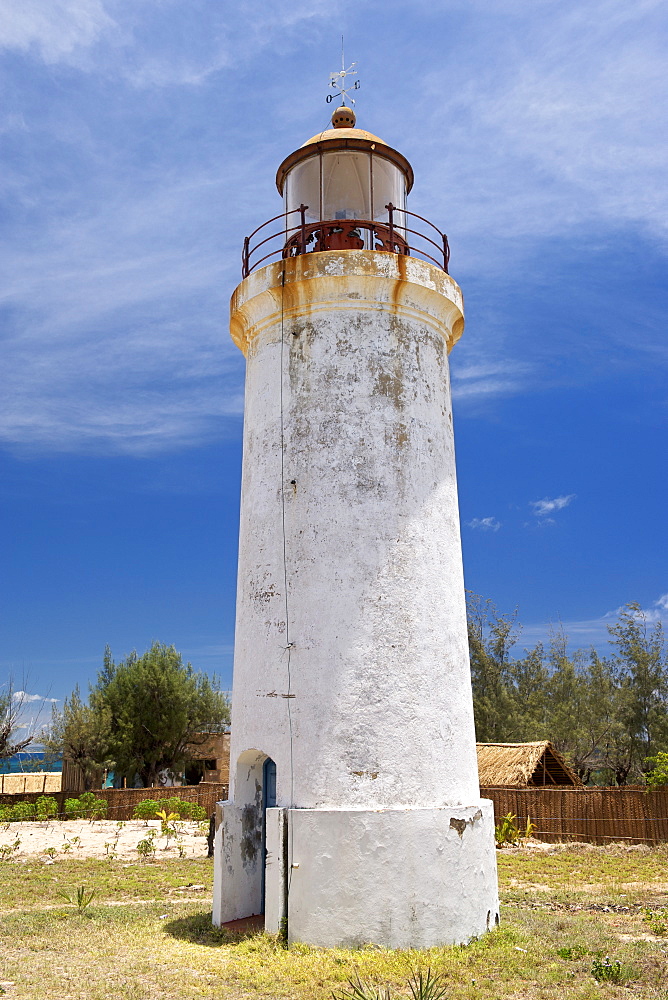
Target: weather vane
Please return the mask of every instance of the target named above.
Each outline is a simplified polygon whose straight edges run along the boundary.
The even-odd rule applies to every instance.
[[[331,103],[335,97],[340,97],[342,106],[350,102],[353,106],[356,102],[353,98],[348,96],[350,91],[360,89],[360,80],[351,81],[346,88],[346,78],[356,76],[357,72],[356,67],[357,63],[353,62],[347,70],[345,67],[343,36],[342,37],[341,60],[341,70],[335,73],[331,73],[329,86],[337,90],[337,94],[328,94],[326,98],[327,103]]]

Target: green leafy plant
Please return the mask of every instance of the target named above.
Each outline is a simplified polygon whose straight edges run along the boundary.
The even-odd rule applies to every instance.
[[[156,848],[154,842],[155,834],[155,830],[150,830],[148,836],[137,843],[136,848],[139,857],[144,860],[148,860],[155,857]]]
[[[11,821],[23,821],[35,819],[36,812],[35,805],[28,802],[17,802],[11,809]]]
[[[80,915],[82,915],[91,902],[95,895],[95,890],[87,892],[86,887],[82,885],[76,890],[76,896],[72,897],[65,890],[60,890],[59,894],[71,904],[76,905]]]
[[[64,853],[68,853],[72,850],[72,845],[70,841],[66,840],[65,840],[61,848],[62,852]]]
[[[500,824],[495,827],[495,838],[497,845],[509,843],[514,844],[518,843],[520,836],[520,832],[516,822],[517,818],[515,814],[509,813],[502,817]]]
[[[12,807],[8,805],[0,805],[0,823],[7,823],[11,821]]]
[[[649,765],[650,769],[645,774],[645,778],[649,788],[654,788],[668,785],[668,752],[659,752],[654,756],[646,758],[645,765]]]
[[[579,945],[568,946],[557,949],[557,955],[561,958],[568,961],[575,960],[584,956],[588,952],[585,948]]]
[[[527,817],[525,828],[521,831],[520,836],[523,839],[530,839],[536,829],[536,825],[532,823],[529,815]]]
[[[147,824],[149,820],[157,818],[157,813],[159,808],[159,804],[156,800],[147,799],[140,802],[134,807],[133,814],[133,819],[143,820]]]
[[[611,961],[607,954],[603,960],[599,956],[593,960],[591,972],[593,977],[599,982],[607,982],[620,983],[623,978],[623,972],[621,962],[618,960]]]
[[[81,849],[83,846],[81,839],[79,836],[73,836],[71,839],[70,843],[79,849]]]
[[[179,818],[178,814],[174,812],[168,813],[164,810],[159,810],[156,817],[160,820],[161,826],[161,833],[166,839],[166,847],[168,847],[170,838],[178,833],[174,824]]]
[[[47,820],[56,816],[58,812],[58,808],[57,801],[53,798],[49,796],[41,795],[36,801],[35,805],[37,818],[41,820]]]
[[[668,928],[665,919],[665,914],[662,912],[655,912],[649,908],[645,908],[643,920],[650,924],[650,928],[653,934],[657,936],[665,935]]]
[[[206,818],[206,810],[198,804],[175,797],[171,797],[161,803],[164,809],[168,811],[177,813],[180,819],[199,821]]]
[[[54,859],[57,854],[57,849],[52,846],[44,849],[43,854],[49,858]]]
[[[12,845],[4,844],[6,845],[0,845],[0,861],[4,861],[9,859],[12,855],[14,853]]]
[[[77,819],[82,817],[82,809],[80,801],[78,798],[69,798],[65,800],[63,811],[66,819]]]
[[[79,800],[84,818],[95,819],[101,819],[106,817],[108,809],[108,804],[106,800],[98,797],[92,792],[84,792],[79,796]]]

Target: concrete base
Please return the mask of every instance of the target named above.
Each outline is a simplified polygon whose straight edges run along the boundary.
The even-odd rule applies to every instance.
[[[494,927],[499,920],[493,806],[489,800],[479,800],[473,805],[435,808],[370,810],[270,809],[266,811],[265,929],[275,934],[287,924],[289,941],[324,947],[354,947],[369,943],[392,948],[419,948],[464,943]],[[242,915],[233,894],[246,879],[234,870],[234,852],[220,842],[217,847],[215,922]]]

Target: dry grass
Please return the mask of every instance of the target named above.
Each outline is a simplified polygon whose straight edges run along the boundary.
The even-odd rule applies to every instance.
[[[661,930],[664,914],[668,920],[668,849],[580,848],[543,851],[505,850],[498,853],[503,902],[501,928],[466,947],[434,949],[428,952],[399,952],[367,947],[356,951],[314,949],[297,945],[286,951],[276,939],[263,935],[234,938],[210,926],[211,863],[206,859],[167,859],[144,864],[68,859],[53,864],[4,862],[0,866],[0,902],[4,914],[0,921],[0,979],[9,998],[76,1000],[117,997],[135,1000],[285,998],[324,1000],[353,974],[392,988],[394,997],[405,996],[406,977],[412,968],[429,966],[446,977],[450,996],[459,1000],[595,1000],[626,997],[630,1000],[668,1000],[668,934]],[[80,884],[96,890],[96,897],[82,916],[57,895],[60,888],[73,892]],[[592,973],[592,962],[607,955],[621,963],[620,982],[597,982]]]

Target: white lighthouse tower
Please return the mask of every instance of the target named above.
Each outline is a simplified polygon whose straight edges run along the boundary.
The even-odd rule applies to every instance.
[[[492,802],[480,799],[469,670],[448,355],[463,331],[462,292],[449,275],[447,240],[437,229],[405,208],[414,173],[404,156],[355,124],[354,112],[343,106],[332,115],[332,126],[286,157],[276,176],[285,211],[245,240],[242,281],[231,299],[231,336],[247,358],[243,470],[229,796],[219,807],[215,854],[214,923],[219,924],[264,912],[267,931],[287,930],[288,939],[322,946],[377,945],[405,948],[464,942],[499,922]]]

